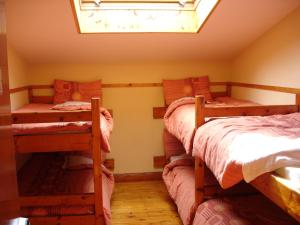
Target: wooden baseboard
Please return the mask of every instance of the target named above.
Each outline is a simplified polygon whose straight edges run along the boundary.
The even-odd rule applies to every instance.
[[[128,182],[145,181],[162,180],[162,172],[147,172],[143,173],[132,173],[118,174],[114,174],[115,180],[117,182]]]

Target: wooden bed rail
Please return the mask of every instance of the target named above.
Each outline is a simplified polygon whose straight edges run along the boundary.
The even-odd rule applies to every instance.
[[[84,121],[91,121],[92,119],[91,111],[73,111],[69,112],[63,111],[54,111],[53,109],[53,112],[42,112],[26,113],[28,112],[21,113],[17,113],[13,112],[12,115],[12,121],[14,124],[35,123],[40,123],[59,122],[63,122]]]

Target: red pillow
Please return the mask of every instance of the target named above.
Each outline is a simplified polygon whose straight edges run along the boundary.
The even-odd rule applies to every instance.
[[[193,96],[193,92],[192,83],[190,78],[186,78],[188,79],[169,80],[163,80],[163,87],[165,102],[166,105],[170,105],[173,101],[179,99],[183,97],[191,97]]]
[[[101,80],[92,82],[81,83],[77,82],[60,80],[55,80],[54,83],[54,104],[58,104],[63,103],[67,101],[83,101],[90,102],[92,97],[102,97],[101,94],[102,93],[101,88]]]
[[[209,77],[207,76],[200,76],[202,77],[192,78],[193,94],[195,95],[193,96],[198,95],[203,95],[205,97],[205,101],[208,102],[214,101],[213,100],[213,99],[209,89]]]
[[[54,83],[54,104],[58,104],[63,103],[67,101],[70,101],[71,99],[74,87],[74,82],[61,80],[55,80]]]
[[[76,82],[74,92],[73,90],[72,96],[72,100],[90,102],[92,97],[102,97],[101,94],[102,94],[101,87],[102,87],[101,80],[98,81],[82,83]]]

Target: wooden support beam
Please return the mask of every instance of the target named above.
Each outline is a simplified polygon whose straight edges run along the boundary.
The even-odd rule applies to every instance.
[[[91,135],[89,131],[85,133],[65,133],[45,134],[23,135],[17,136],[16,134],[14,137],[15,146],[16,152],[21,153],[45,152],[49,152],[72,151],[89,151],[91,148]]]
[[[98,98],[92,98],[91,102],[92,106],[92,148],[93,164],[94,180],[94,184],[95,206],[95,223],[96,225],[100,224],[103,220],[104,212],[103,208],[102,181],[101,152],[101,133],[100,126],[101,128],[100,119],[100,99]]]
[[[38,123],[59,122],[64,122],[85,121],[91,121],[91,111],[57,111],[53,110],[53,112],[47,112],[19,113],[12,113],[12,119],[14,124],[34,123]]]
[[[20,197],[20,203],[21,207],[30,207],[51,206],[72,205],[92,205],[95,203],[94,194],[80,194],[76,195],[68,195],[48,196],[36,196],[24,197]]]

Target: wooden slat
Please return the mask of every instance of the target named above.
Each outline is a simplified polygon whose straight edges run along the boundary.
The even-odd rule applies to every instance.
[[[28,86],[23,86],[21,87],[9,89],[11,90],[10,91],[9,90],[10,94],[24,91],[28,91]]]
[[[100,149],[101,144],[100,115],[100,99],[98,98],[92,98],[91,102],[92,106],[92,150],[93,162],[94,184],[95,206],[95,222],[96,224],[100,224],[104,214],[103,208],[102,181],[102,172],[101,161],[102,163],[101,154],[101,147]]]
[[[298,221],[300,222],[300,190],[295,188],[295,185],[289,181],[274,174],[264,174],[251,182],[251,184],[280,207]]]
[[[83,121],[91,121],[91,111],[74,111],[68,112],[58,111],[54,111],[52,112],[44,112],[24,113],[12,113],[12,119],[14,124],[35,123],[60,122],[64,122]]]
[[[30,224],[31,225],[94,225],[95,223],[95,217],[92,215],[87,215],[85,216],[64,216],[44,217],[33,217],[29,218]],[[98,224],[96,225],[102,225],[105,223],[103,222]]]
[[[300,108],[300,94],[296,94],[295,104],[299,106]]]
[[[114,170],[115,164],[115,163],[114,159],[106,159],[104,162],[104,166],[109,169],[112,170]]]
[[[20,153],[41,152],[48,152],[69,151],[89,151],[91,148],[91,133],[79,133],[69,134],[71,133],[61,134],[57,133],[57,134],[34,135],[14,136],[15,146],[16,152]]]
[[[300,93],[300,89],[296,88],[283,87],[277,86],[264,85],[254,84],[245,83],[233,82],[229,82],[230,85],[238,87],[254,88],[255,89],[267,90],[271,91],[280,92],[296,94]]]
[[[162,180],[162,172],[147,172],[143,173],[132,173],[118,174],[114,174],[115,180],[117,182],[127,182],[144,181],[149,181],[158,180]]]
[[[82,194],[78,195],[71,195],[51,196],[36,196],[24,197],[20,197],[20,203],[21,207],[27,207],[46,206],[50,206],[71,205],[93,205],[95,202],[94,195],[92,194]]]
[[[228,116],[264,116],[278,114],[286,114],[296,112],[298,111],[298,106],[296,105],[266,105],[264,106],[258,106],[238,107],[227,107],[213,108],[205,107],[204,112],[205,117],[209,117]]]
[[[30,84],[29,89],[53,89],[54,87],[54,85],[31,85]]]
[[[161,87],[162,85],[162,83],[115,83],[111,84],[102,84],[102,88],[122,88],[139,87]]]
[[[153,159],[153,167],[156,168],[163,168],[168,162],[166,158],[166,156],[162,155],[164,156],[154,156]]]

